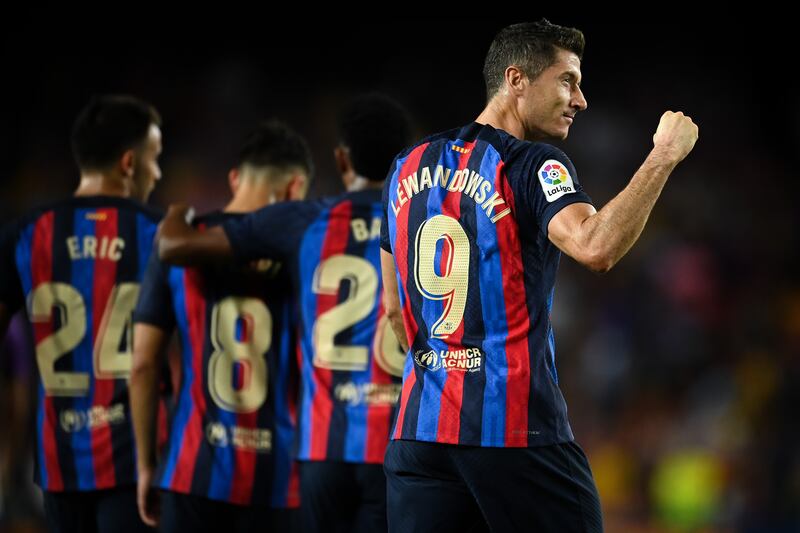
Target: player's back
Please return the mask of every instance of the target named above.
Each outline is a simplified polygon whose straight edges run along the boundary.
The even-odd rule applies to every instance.
[[[244,259],[253,259],[257,251],[287,260],[300,306],[300,347],[302,384],[299,409],[298,459],[318,461],[330,460],[357,463],[382,463],[390,425],[399,391],[399,382],[404,356],[386,319],[382,303],[379,238],[381,209],[379,190],[365,190],[316,201],[289,202],[265,208],[241,224],[224,226],[237,256]]]
[[[565,404],[557,384],[553,335],[549,315],[559,251],[547,238],[547,225],[553,214],[567,203],[588,200],[574,177],[574,168],[562,152],[549,145],[522,141],[491,127],[475,123],[431,137],[398,156],[384,193],[388,223],[381,245],[395,256],[404,319],[413,362],[407,366],[394,438],[483,446],[527,446],[572,440]]]
[[[133,200],[115,197],[95,196],[71,198],[34,211],[6,228],[3,240],[2,300],[12,309],[26,305],[34,333],[40,380],[38,394],[37,419],[36,481],[47,491],[93,490],[136,483],[134,442],[129,411],[127,380],[131,367],[132,315],[160,216],[158,212]]]
[[[390,421],[399,392],[399,383],[404,355],[400,350],[382,306],[382,281],[380,273],[380,190],[344,194],[319,207],[319,214],[303,235],[299,257],[300,291],[302,300],[303,334],[302,338],[304,389],[301,419],[303,423],[298,456],[302,459],[381,463],[388,438]]]
[[[299,503],[297,474],[291,456],[295,428],[297,369],[295,357],[296,327],[290,281],[284,265],[276,261],[261,259],[238,265],[219,264],[198,268],[170,267],[153,256],[136,313],[136,321],[150,323],[167,330],[177,327],[182,352],[180,384],[172,416],[168,442],[156,476],[158,485],[163,489],[236,504],[259,504],[277,508],[296,507]],[[217,212],[197,218],[195,223],[200,230],[243,215]]]

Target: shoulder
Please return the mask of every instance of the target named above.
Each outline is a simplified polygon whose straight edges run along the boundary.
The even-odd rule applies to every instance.
[[[395,158],[395,162],[407,159],[413,152],[426,148],[432,144],[457,138],[462,128],[456,128],[429,135],[411,145],[399,153]]]
[[[523,172],[527,174],[534,171],[546,171],[551,169],[553,165],[573,170],[572,160],[560,149],[548,143],[523,141],[508,136],[505,162],[510,171]]]
[[[123,198],[119,200],[120,207],[129,209],[146,218],[152,222],[157,223],[164,217],[164,211],[159,207],[143,203],[136,200]]]
[[[72,198],[68,198],[55,201],[49,202],[33,208],[22,214],[6,222],[3,226],[3,235],[4,239],[12,238],[32,224],[36,224],[41,218],[47,215],[51,215],[54,211],[71,207],[73,203]]]

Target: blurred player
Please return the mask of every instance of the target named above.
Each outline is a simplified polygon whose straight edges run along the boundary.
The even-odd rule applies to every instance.
[[[38,209],[5,228],[0,247],[0,332],[5,333],[9,314],[26,304],[36,343],[36,359],[40,377],[37,408],[35,481],[43,488],[46,518],[51,531],[95,531],[116,533],[147,530],[136,512],[136,463],[126,381],[131,370],[132,315],[160,214],[140,203],[146,200],[161,175],[157,159],[161,151],[160,117],[151,105],[129,96],[104,96],[93,99],[77,118],[72,135],[73,151],[81,172],[80,183],[72,198]]]
[[[655,146],[628,186],[598,213],[577,181],[575,169],[563,152],[539,141],[548,138],[565,139],[576,114],[588,106],[581,90],[580,62],[585,44],[582,32],[541,21],[503,28],[490,47],[484,67],[488,103],[474,123],[430,137],[400,154],[385,187],[381,246],[387,310],[400,341],[409,348],[398,415],[386,458],[390,531],[441,532],[483,527],[492,531],[591,532],[602,531],[599,499],[586,457],[574,441],[556,374],[554,334],[549,320],[560,250],[594,271],[605,272],[635,243],[670,172],[692,149],[698,128],[683,114],[665,113],[654,138]]]
[[[341,146],[334,151],[348,193],[320,201],[284,204],[266,208],[244,218],[229,221],[213,231],[196,232],[184,223],[182,209],[172,208],[159,245],[165,259],[175,261],[232,255],[244,263],[260,257],[271,257],[287,262],[300,301],[302,386],[300,400],[298,457],[301,462],[303,532],[344,531],[377,532],[386,530],[385,476],[381,468],[392,416],[396,404],[404,355],[384,318],[378,244],[381,212],[380,191],[390,161],[410,141],[410,125],[405,111],[389,97],[373,94],[358,98],[340,117]]]
[[[299,505],[299,482],[291,454],[295,427],[297,383],[294,306],[285,266],[276,262],[256,260],[240,266],[216,265],[200,269],[165,266],[155,255],[150,262],[135,315],[135,349],[131,393],[138,449],[140,513],[145,522],[167,532],[268,531],[292,531],[291,509]],[[233,198],[224,209],[198,218],[193,223],[201,229],[214,227],[276,201],[303,198],[312,167],[308,146],[300,136],[278,121],[265,122],[249,135],[229,176]],[[164,349],[176,325],[182,348],[181,383],[164,456],[156,461],[155,441],[157,387]]]

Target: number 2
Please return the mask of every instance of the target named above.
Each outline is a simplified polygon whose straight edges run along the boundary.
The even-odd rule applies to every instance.
[[[336,345],[334,341],[336,335],[369,316],[374,310],[379,284],[378,272],[369,261],[357,256],[343,254],[330,257],[320,263],[314,274],[313,291],[318,294],[338,294],[341,282],[347,279],[350,283],[349,292],[345,300],[318,317],[313,328],[314,366],[335,370],[356,371],[365,371],[369,363],[369,350],[368,346],[352,345]],[[388,322],[382,319],[377,326],[376,334],[373,340],[373,349],[378,365],[390,375],[401,376],[405,357]]]

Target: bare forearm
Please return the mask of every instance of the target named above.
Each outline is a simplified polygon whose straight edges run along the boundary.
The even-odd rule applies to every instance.
[[[392,329],[400,345],[404,352],[407,352],[409,348],[401,312],[393,312],[388,315]]]
[[[130,390],[131,411],[135,435],[138,465],[141,467],[154,468],[156,463],[155,434],[158,400],[158,372],[155,368],[139,366],[131,375]]]
[[[384,293],[383,300],[384,307],[394,333],[400,345],[404,351],[408,351],[409,347],[404,326],[399,296],[399,292],[396,275],[396,268],[392,254],[382,249],[380,253],[381,261],[381,269]]]
[[[698,128],[689,117],[680,112],[667,111],[662,116],[653,139],[654,148],[628,184],[620,193],[597,213],[591,205],[579,202],[566,206],[551,219],[548,226],[548,237],[560,249],[588,268],[598,272],[608,271],[621,259],[638,239],[669,176],[676,166],[691,152],[698,137]]]
[[[666,182],[676,163],[654,149],[634,175],[629,184],[614,198],[599,211],[585,220],[581,225],[580,237],[586,249],[593,250],[593,254],[599,258],[600,266],[599,270],[608,270],[627,253],[639,237]]]
[[[152,325],[144,323],[135,323],[134,328],[134,349],[132,369],[129,388],[131,410],[137,454],[138,468],[154,468],[156,464],[156,425],[159,395],[158,386],[162,364],[162,356],[168,336],[164,331]]]
[[[227,236],[222,228],[217,226],[201,231],[193,227],[190,223],[193,211],[185,205],[171,205],[159,226],[156,237],[158,244],[158,251],[159,257],[162,261],[182,266],[228,258],[232,252]]]
[[[232,250],[224,230],[219,227],[214,227],[202,232],[188,226],[177,228],[165,226],[159,235],[158,242],[158,252],[161,260],[172,264],[185,266],[202,262],[211,262],[229,258],[232,254]]]

